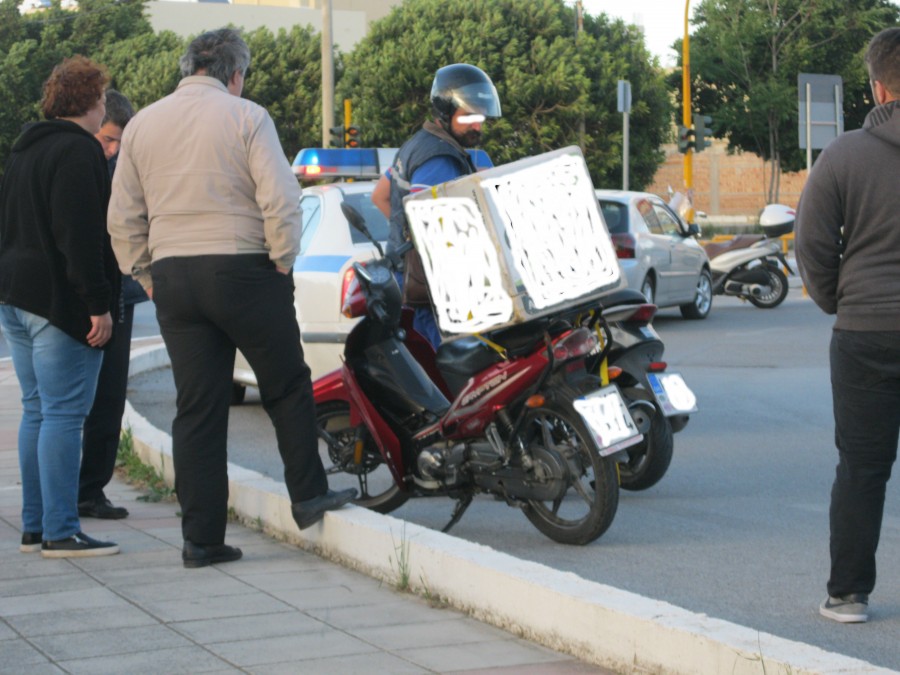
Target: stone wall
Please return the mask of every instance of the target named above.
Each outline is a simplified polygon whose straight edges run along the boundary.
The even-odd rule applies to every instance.
[[[770,176],[770,167],[756,155],[745,153],[728,155],[725,141],[714,141],[712,146],[693,156],[694,208],[711,216],[746,217],[756,218],[760,209],[765,206],[768,183]],[[664,146],[666,160],[645,191],[665,196],[669,187],[676,191],[683,189],[683,154],[679,153],[675,144]],[[778,202],[792,206],[796,205],[806,179],[806,170],[799,172],[782,174]]]

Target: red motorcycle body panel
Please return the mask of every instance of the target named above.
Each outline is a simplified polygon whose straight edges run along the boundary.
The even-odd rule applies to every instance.
[[[404,471],[401,449],[399,440],[381,416],[362,393],[354,375],[346,365],[321,377],[313,383],[314,400],[317,405],[334,401],[348,402],[350,410],[350,424],[355,427],[363,423],[371,434],[391,472],[394,479],[401,489],[405,489],[405,484],[402,478]]]
[[[405,471],[400,442],[396,435],[377,410],[363,393],[355,376],[346,363],[340,371],[344,384],[349,395],[351,411],[351,423],[353,423],[353,410],[355,409],[370,433],[382,454],[396,482],[401,489],[405,489],[406,485],[403,479]]]
[[[441,421],[442,434],[449,439],[462,439],[483,436],[488,425],[495,418],[497,410],[505,407],[524,393],[529,387],[533,386],[547,366],[548,362],[545,347],[541,347],[528,356],[498,363],[475,375],[454,400],[450,409]]]

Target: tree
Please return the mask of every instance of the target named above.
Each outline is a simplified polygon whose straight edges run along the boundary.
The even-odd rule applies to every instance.
[[[6,158],[23,125],[40,118],[40,104],[43,84],[56,64],[66,57],[82,54],[106,65],[103,59],[103,48],[135,35],[152,33],[152,28],[144,16],[146,0],[82,0],[78,11],[68,11],[61,8],[58,0],[48,9],[23,16],[18,13],[18,0],[0,0],[0,100],[4,101],[0,109],[0,158]]]
[[[584,154],[595,185],[617,185],[621,179],[621,116],[616,113],[616,80],[630,79],[635,95],[632,128],[632,183],[639,186],[649,183],[663,156],[659,149],[671,121],[671,108],[661,75],[645,49],[642,36],[619,21],[610,22],[605,15],[585,18],[584,31],[574,39],[574,12],[560,0],[472,0],[468,2],[446,2],[442,0],[408,0],[372,26],[369,33],[347,57],[343,76],[338,85],[339,98],[350,98],[354,105],[354,122],[362,128],[368,145],[399,146],[430,116],[429,93],[435,70],[444,65],[465,61],[481,67],[494,81],[501,99],[503,117],[486,125],[484,146],[496,165],[580,142],[579,125],[584,119]]]
[[[293,26],[290,31],[280,30],[276,37],[268,29],[260,28],[244,36],[251,50],[252,60],[243,95],[266,108],[275,122],[283,148],[290,161],[301,148],[320,145],[321,134],[321,37],[310,27]],[[336,71],[340,66],[340,56],[335,56]]]
[[[841,75],[844,83],[845,129],[858,128],[871,104],[867,77],[862,56],[869,39],[882,28],[896,24],[900,10],[888,0],[703,0],[694,11],[692,22],[696,29],[691,38],[692,108],[712,116],[718,135],[728,138],[729,150],[751,151],[770,163],[770,174],[767,198],[770,203],[778,200],[780,172],[797,170],[805,166],[805,155],[799,150],[798,133],[797,75],[801,72]],[[680,67],[672,79],[681,80]]]

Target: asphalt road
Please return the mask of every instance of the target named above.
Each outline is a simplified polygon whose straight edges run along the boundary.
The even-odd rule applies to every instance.
[[[677,311],[662,311],[654,323],[666,343],[669,368],[682,373],[699,398],[700,411],[675,439],[675,457],[667,475],[654,488],[638,493],[623,492],[615,521],[603,537],[587,547],[566,547],[546,539],[516,510],[489,498],[477,499],[451,534],[600,582],[763,631],[900,670],[900,504],[897,481],[890,485],[879,553],[880,578],[872,599],[869,625],[838,625],[817,615],[828,571],[828,501],[835,460],[827,355],[831,321],[794,287],[786,303],[773,310],[761,310],[733,299],[717,297],[710,318],[701,322],[683,321]],[[252,390],[246,404],[232,409],[230,429],[230,460],[278,478],[282,471],[269,421]],[[174,397],[170,371],[163,370],[133,378],[129,395],[133,405],[160,428],[170,429]],[[412,500],[392,515],[432,528],[441,528],[450,517],[452,502],[442,499]]]

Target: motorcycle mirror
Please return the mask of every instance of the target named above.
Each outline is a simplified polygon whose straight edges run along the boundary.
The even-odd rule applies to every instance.
[[[376,248],[380,256],[384,257],[384,252],[379,242],[372,236],[367,227],[363,216],[352,206],[345,202],[341,202],[340,207],[349,224],[363,234]]]

